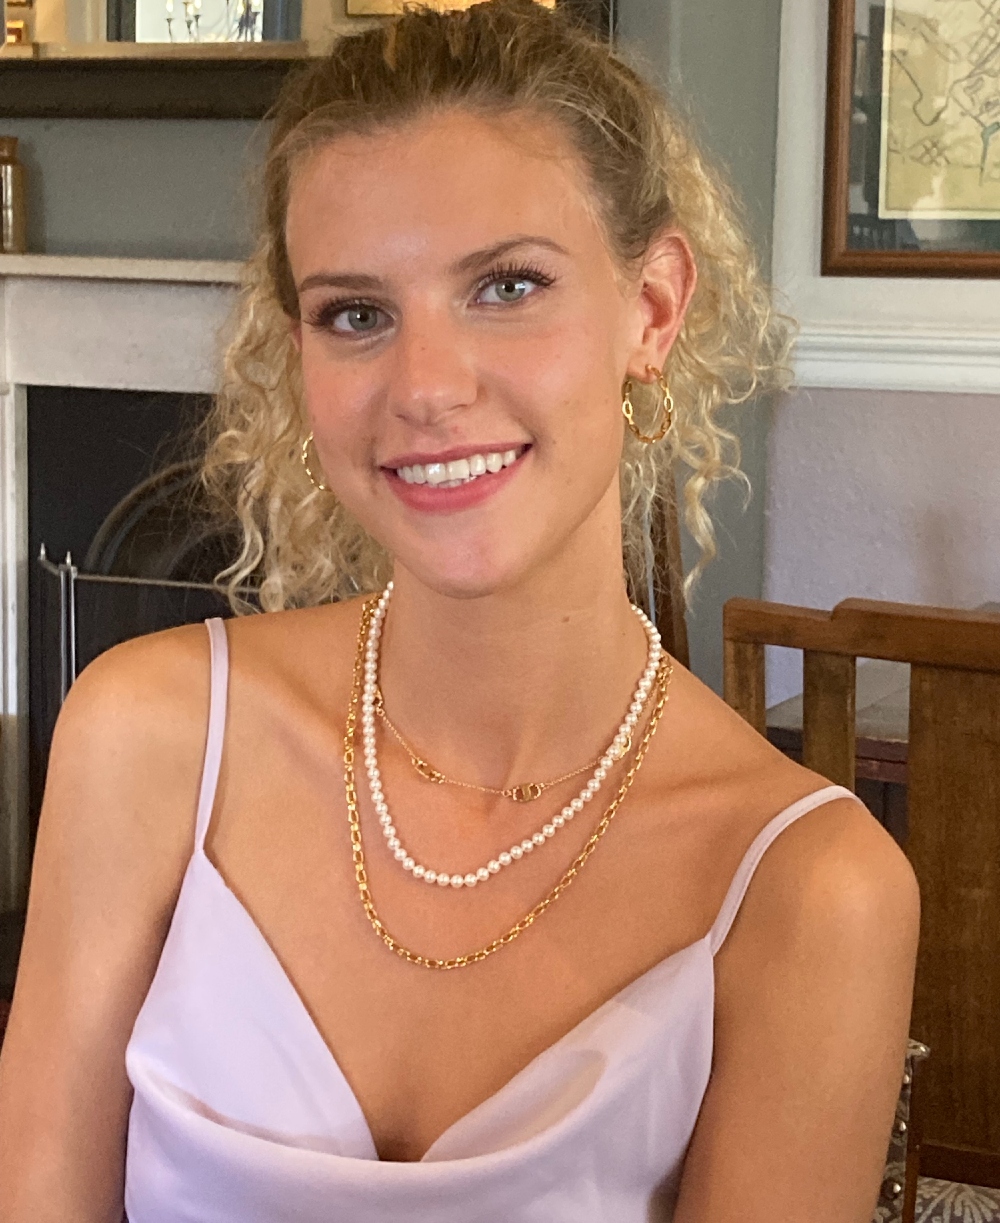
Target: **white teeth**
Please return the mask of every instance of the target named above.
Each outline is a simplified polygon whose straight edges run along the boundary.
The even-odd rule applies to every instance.
[[[478,453],[468,457],[444,463],[415,464],[397,469],[397,476],[406,483],[431,485],[438,487],[453,487],[489,473],[494,474],[518,460],[519,453],[516,449],[503,452]]]

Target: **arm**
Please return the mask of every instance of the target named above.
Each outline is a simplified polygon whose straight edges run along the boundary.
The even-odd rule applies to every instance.
[[[888,834],[854,802],[840,799],[803,817],[777,838],[761,862],[730,935],[716,957],[716,1033],[712,1075],[686,1161],[674,1223],[869,1223],[875,1206],[902,1077],[919,923],[919,895],[911,868]]]
[[[131,1093],[124,1066],[125,1046],[155,970],[191,847],[208,703],[208,653],[204,630],[197,626],[126,643],[98,659],[76,682],[61,713],[54,738],[34,860],[25,938],[11,1016],[0,1064],[0,1223],[120,1223],[123,1211],[124,1150]]]

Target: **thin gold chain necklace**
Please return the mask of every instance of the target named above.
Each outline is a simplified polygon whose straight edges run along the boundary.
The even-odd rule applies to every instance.
[[[344,776],[353,864],[361,903],[371,926],[388,949],[407,962],[424,968],[448,971],[481,962],[509,944],[532,925],[568,888],[596,848],[629,791],[644,759],[667,701],[672,664],[666,651],[662,656],[655,680],[658,696],[645,731],[636,749],[634,758],[614,797],[588,841],[550,892],[513,926],[486,946],[473,952],[446,959],[424,956],[405,947],[386,928],[379,916],[368,882],[362,838],[355,773],[355,743],[361,694],[363,685],[367,632],[378,599],[369,599],[364,605],[360,624],[351,695],[344,738]]]
[[[393,723],[386,712],[381,689],[377,689],[375,711],[377,715],[409,757],[411,765],[418,774],[426,780],[440,785],[444,784],[508,798],[517,803],[525,803],[535,801],[547,790],[561,783],[576,777],[585,772],[592,772],[601,760],[600,755],[590,762],[572,771],[544,782],[530,782],[504,788],[489,787],[450,778],[421,757]],[[619,760],[631,749],[630,740],[622,750],[608,748]]]

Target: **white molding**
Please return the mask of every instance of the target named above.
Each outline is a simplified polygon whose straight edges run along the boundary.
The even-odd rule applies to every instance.
[[[69,278],[40,276],[10,276],[6,278],[8,381],[24,385],[52,385],[210,393],[215,390],[222,342],[221,334],[233,301],[234,287],[226,284]]]
[[[796,383],[801,387],[859,389],[1000,395],[1000,334],[941,328],[935,330],[893,329],[859,325],[834,325],[803,325],[796,346],[794,364]]]
[[[0,278],[0,913],[21,906],[26,898],[29,842],[27,795],[28,740],[26,631],[27,623],[27,423],[25,390],[8,382],[9,358],[5,325],[9,304],[5,284]]]
[[[187,260],[30,254],[0,254],[0,276],[20,277],[69,278],[85,280],[137,281],[171,283],[238,284],[245,264],[233,261]]]
[[[801,385],[814,386],[998,393],[997,352],[1000,348],[1000,280],[820,276],[828,0],[795,0],[782,6],[782,18],[774,228],[773,278],[787,310],[802,325],[798,369]]]

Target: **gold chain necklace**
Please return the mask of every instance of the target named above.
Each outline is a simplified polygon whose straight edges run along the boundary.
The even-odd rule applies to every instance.
[[[510,943],[526,930],[566,891],[598,845],[627,794],[641,766],[667,701],[672,664],[666,652],[662,656],[655,683],[659,694],[651,713],[648,725],[636,749],[634,758],[613,799],[588,841],[550,892],[513,926],[486,946],[473,952],[447,959],[424,956],[410,950],[393,937],[380,919],[368,882],[362,839],[355,774],[355,742],[361,693],[363,684],[367,632],[378,598],[366,601],[362,613],[344,741],[344,776],[353,862],[360,900],[372,928],[388,949],[409,963],[426,968],[446,971],[461,968],[483,961]]]
[[[376,689],[375,712],[409,757],[412,767],[423,779],[439,784],[445,784],[508,798],[519,803],[531,802],[540,797],[546,790],[586,772],[592,772],[600,761],[604,753],[577,769],[545,782],[530,782],[504,788],[489,787],[450,778],[421,758],[390,719],[385,709],[381,689]],[[614,746],[608,748],[607,752],[617,760],[623,758],[631,749],[630,737],[620,750]]]

